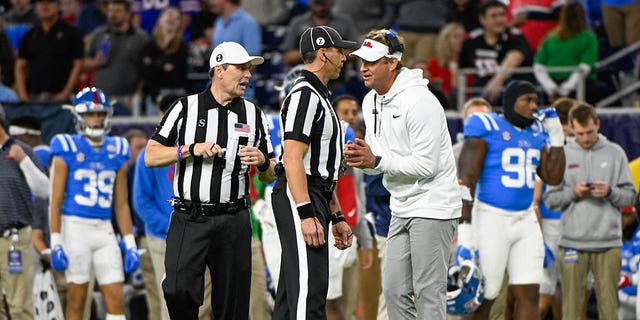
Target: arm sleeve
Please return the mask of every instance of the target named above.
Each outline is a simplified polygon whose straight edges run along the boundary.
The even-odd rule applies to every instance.
[[[19,166],[23,173],[28,184],[30,188],[33,192],[38,198],[45,199],[49,197],[49,181],[46,175],[36,165],[32,160],[30,155],[28,155],[20,162]]]
[[[407,128],[409,135],[411,152],[409,156],[403,157],[383,157],[376,168],[386,174],[410,176],[424,178],[433,178],[438,168],[441,148],[441,143],[440,139],[442,130],[446,130],[443,126],[446,122],[445,117],[440,105],[434,96],[424,94],[416,97],[417,104],[410,107],[405,118]]]
[[[269,125],[267,116],[260,109],[256,108],[258,115],[260,123],[259,122],[258,132],[259,136],[257,140],[259,143],[258,147],[262,153],[264,153],[268,159],[274,158],[275,156],[273,145],[271,141]]]
[[[543,199],[545,204],[550,210],[557,211],[563,211],[574,200],[575,196],[573,192],[572,187],[565,184],[565,180],[562,183],[556,186],[548,186],[547,190],[543,193]]]
[[[619,165],[617,165],[618,171],[615,176],[617,177],[617,181],[611,183],[611,193],[608,198],[614,206],[619,207],[630,206],[634,204],[636,199],[636,193],[635,189],[629,168],[628,161],[624,152],[618,145],[616,149],[618,156],[617,156]]]

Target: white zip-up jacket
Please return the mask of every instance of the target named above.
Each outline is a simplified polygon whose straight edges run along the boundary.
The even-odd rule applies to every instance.
[[[364,169],[365,173],[370,174],[384,173],[383,183],[391,195],[390,207],[394,216],[403,218],[418,217],[436,219],[451,219],[460,217],[462,205],[451,141],[444,111],[437,99],[427,88],[428,81],[422,77],[422,70],[403,68],[387,94],[380,96],[373,90],[366,95],[363,102],[363,111],[366,127],[366,140],[375,156],[381,156],[381,160],[374,169]]]

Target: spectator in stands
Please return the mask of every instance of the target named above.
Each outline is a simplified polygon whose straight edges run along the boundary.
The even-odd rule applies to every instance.
[[[608,140],[598,132],[600,125],[595,108],[585,103],[579,103],[569,111],[569,121],[576,139],[567,141],[564,149],[566,153],[566,169],[563,181],[558,186],[549,187],[542,197],[550,210],[562,210],[562,231],[559,254],[557,259],[560,263],[562,283],[562,318],[567,319],[579,319],[581,314],[586,286],[587,272],[593,272],[598,306],[598,314],[616,319],[618,306],[617,295],[617,286],[620,269],[622,238],[622,232],[619,208],[635,204],[636,195],[625,153],[620,146]]]
[[[610,46],[616,48],[632,45],[640,40],[640,0],[604,0],[602,3],[602,12],[605,26],[609,41]]]
[[[352,18],[359,34],[363,36],[372,29],[378,29],[387,28],[393,24],[394,14],[387,5],[386,0],[332,0],[335,1],[331,10],[332,15],[341,14]]]
[[[242,8],[251,16],[256,20],[256,22],[262,26],[279,25],[286,23],[289,17],[289,11],[286,4],[287,1],[283,0],[242,0]]]
[[[623,242],[621,250],[622,259],[621,270],[618,283],[619,288],[618,293],[619,306],[618,309],[618,320],[633,320],[638,318],[640,303],[638,300],[638,280],[640,273],[638,266],[638,262],[640,258],[640,226],[638,222],[638,217],[635,206],[621,207],[622,223],[622,238]]]
[[[182,31],[186,30],[191,21],[191,16],[199,12],[200,8],[199,0],[173,0],[159,1],[137,0],[132,0],[132,10],[133,16],[132,21],[134,25],[139,27],[146,31],[148,34],[152,34],[154,29],[161,14],[165,10],[170,7],[178,8],[183,16],[181,23],[180,30]],[[185,38],[189,39],[188,34],[185,34]]]
[[[163,11],[153,32],[153,41],[147,44],[142,53],[142,74],[144,81],[143,89],[145,97],[146,111],[146,115],[157,115],[159,111],[157,104],[157,99],[170,93],[174,94],[181,95],[186,93],[185,88],[187,72],[188,47],[182,36],[180,27],[183,16],[177,8],[171,7]]]
[[[302,62],[302,58],[298,49],[299,45],[300,37],[304,31],[310,27],[323,25],[332,27],[340,34],[343,39],[359,39],[358,30],[350,17],[339,14],[331,14],[332,0],[309,0],[310,11],[295,17],[288,24],[285,38],[281,46],[281,51],[284,51],[283,59],[286,64],[290,66],[294,66]]]
[[[430,83],[442,92],[448,99],[450,105],[455,105],[455,100],[458,84],[458,63],[460,56],[465,35],[463,25],[456,23],[449,23],[439,33],[436,43],[436,54],[426,62],[426,71],[425,76],[429,79]]]
[[[83,4],[78,16],[76,23],[77,27],[82,31],[83,35],[89,35],[96,28],[107,24],[107,12],[108,8],[109,0],[98,0],[90,2],[86,2]]]
[[[143,49],[151,41],[144,31],[130,24],[131,14],[131,8],[128,0],[109,0],[107,12],[108,24],[97,28],[92,34],[84,65],[85,70],[95,70],[95,84],[101,88],[110,98],[119,101],[114,108],[115,115],[131,114],[135,107],[133,97],[138,89],[142,78],[141,74]]]
[[[33,283],[31,245],[31,227],[33,211],[31,192],[41,199],[46,199],[49,195],[48,187],[49,183],[47,176],[42,172],[42,166],[38,158],[27,144],[8,135],[5,126],[7,124],[4,110],[0,104],[0,174],[3,178],[0,181],[0,228],[7,235],[0,238],[0,262],[3,266],[0,270],[0,277],[2,278],[3,294],[6,298],[6,302],[0,309],[10,314],[11,319],[27,320],[33,319],[32,287]],[[21,260],[21,264],[15,266],[15,260],[10,264],[8,260],[9,250],[13,246],[17,250]],[[10,273],[10,269],[19,266],[19,270]]]
[[[512,78],[510,69],[522,66],[532,66],[532,56],[529,46],[519,30],[507,26],[506,7],[504,3],[498,0],[489,0],[482,4],[479,11],[480,19],[483,28],[474,30],[463,44],[462,52],[459,63],[459,68],[477,68],[479,73],[475,75],[472,85],[476,87],[484,87],[482,95],[491,103],[498,103],[503,87],[510,78],[526,80],[531,80],[532,76],[515,74]]]
[[[522,32],[528,43],[532,52],[537,51],[540,44],[543,39],[547,34],[551,30],[558,24],[558,18],[562,5],[566,2],[563,0],[514,0],[509,2],[509,7],[512,17],[511,25],[518,28]]]
[[[563,6],[560,15],[560,23],[543,41],[535,57],[534,72],[536,78],[552,102],[558,98],[568,96],[576,90],[582,80],[586,77],[587,101],[595,104],[596,94],[595,84],[596,76],[595,64],[598,58],[598,42],[594,33],[587,29],[584,10],[581,4],[574,1]],[[578,68],[572,72],[549,72],[546,67],[554,67],[557,66],[574,66]]]
[[[10,87],[14,85],[15,53],[8,37],[5,32],[0,32],[0,83]],[[1,22],[2,18],[0,16],[0,30],[2,30],[1,27],[2,23]]]
[[[74,91],[82,68],[83,54],[83,44],[80,30],[59,18],[60,5],[59,0],[37,0],[36,9],[41,23],[29,30],[21,40],[15,70],[16,90],[20,99],[24,101],[32,99],[48,101],[69,101]]]
[[[4,21],[4,31],[11,41],[14,50],[17,51],[20,41],[26,32],[39,22],[38,16],[32,6],[30,0],[11,0],[11,8],[1,16]]]
[[[76,25],[77,20],[81,7],[81,3],[77,0],[61,0],[61,19],[73,25]]]
[[[412,67],[417,63],[427,61],[435,54],[435,45],[438,33],[442,29],[446,23],[447,11],[447,0],[434,0],[430,1],[418,0],[386,0],[396,13],[395,22],[399,27],[399,34],[404,40],[405,45],[402,63],[407,66]]]
[[[478,1],[470,0],[455,0],[449,1],[448,8],[447,17],[446,22],[455,22],[459,23],[463,25],[466,32],[468,33],[476,29],[481,27],[479,20],[479,7]]]
[[[243,10],[240,6],[240,0],[213,0],[213,11],[219,15],[215,22],[212,42],[212,46],[215,47],[224,42],[234,42],[238,43],[244,47],[250,55],[260,55],[262,51],[262,36],[260,27],[253,17]],[[246,89],[243,97],[247,99],[252,99],[255,94],[255,79],[251,79]]]
[[[4,84],[1,80],[5,79],[4,78],[2,74],[2,68],[0,65],[0,102],[10,102],[14,103],[19,101],[19,99],[16,92],[10,87]]]

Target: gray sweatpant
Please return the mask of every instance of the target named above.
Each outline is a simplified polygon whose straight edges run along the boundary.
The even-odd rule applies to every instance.
[[[383,279],[383,290],[387,305],[389,319],[446,319],[446,299],[447,271],[449,264],[451,243],[457,224],[457,219],[447,220],[439,220],[423,218],[398,218],[392,215],[387,241],[387,264]]]

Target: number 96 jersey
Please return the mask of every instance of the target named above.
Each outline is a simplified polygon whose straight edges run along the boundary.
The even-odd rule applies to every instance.
[[[504,210],[515,211],[524,210],[532,204],[534,184],[536,177],[536,172],[547,135],[537,121],[529,127],[521,129],[515,127],[501,116],[495,113],[487,114],[475,113],[466,120],[463,131],[465,138],[480,138],[486,141],[488,147],[481,174],[476,186],[476,199]]]
[[[58,134],[52,139],[50,147],[51,155],[61,157],[68,167],[68,173],[62,211],[64,215],[70,215],[84,218],[101,219],[106,220],[111,219],[114,189],[117,172],[130,157],[130,151],[128,143],[124,138],[105,136],[102,146],[97,151],[92,147],[87,139],[81,135]]]

